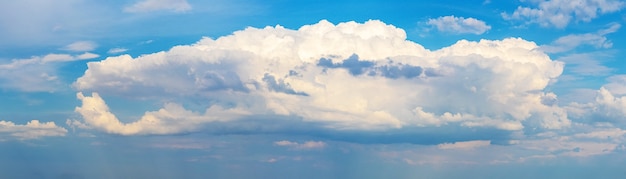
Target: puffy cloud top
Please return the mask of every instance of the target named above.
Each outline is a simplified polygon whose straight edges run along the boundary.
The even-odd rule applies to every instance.
[[[256,115],[275,115],[316,123],[333,130],[385,130],[408,127],[434,127],[446,125],[493,128],[501,130],[522,130],[526,125],[547,129],[554,129],[570,126],[566,111],[550,102],[556,100],[556,95],[543,90],[562,73],[563,63],[551,60],[535,43],[516,38],[500,40],[463,41],[439,50],[431,51],[414,42],[408,41],[404,30],[374,20],[363,23],[350,22],[334,24],[324,20],[316,24],[303,26],[297,30],[286,29],[282,27],[249,28],[217,39],[204,38],[195,44],[173,47],[168,51],[145,55],[134,58],[128,55],[110,57],[98,62],[88,62],[88,71],[73,84],[77,90],[95,92],[91,96],[77,95],[83,104],[75,110],[82,115],[86,124],[108,132],[128,135],[176,133],[197,130],[203,124],[221,120],[235,120]],[[123,124],[109,110],[101,96],[113,95],[144,99],[163,99],[173,102],[158,111],[148,112],[136,122]],[[209,107],[204,114],[193,112],[182,107],[186,98],[204,101]]]

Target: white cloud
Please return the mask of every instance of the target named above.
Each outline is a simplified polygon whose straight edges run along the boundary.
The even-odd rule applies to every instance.
[[[219,106],[214,106],[208,109],[204,115],[198,114],[184,109],[180,104],[168,103],[161,110],[147,112],[137,121],[130,123],[123,123],[113,114],[109,110],[108,106],[104,101],[97,93],[93,93],[92,96],[85,96],[81,93],[77,93],[77,98],[82,101],[82,106],[76,107],[75,111],[83,117],[85,124],[75,121],[68,122],[80,127],[81,126],[98,129],[110,133],[123,135],[146,134],[167,134],[187,132],[198,128],[200,124],[217,121],[222,121],[227,120],[233,116],[240,116],[248,112],[234,108],[226,109]]]
[[[608,33],[609,34],[616,32],[622,26],[619,24],[612,24],[609,28],[600,30],[594,33],[576,34],[569,35],[561,37],[554,41],[549,45],[542,45],[541,48],[544,51],[548,53],[555,53],[566,52],[574,49],[582,45],[590,45],[596,48],[612,48],[612,42],[605,37]]]
[[[302,150],[321,149],[326,147],[328,145],[324,142],[320,141],[307,141],[303,143],[291,142],[292,141],[283,140],[281,141],[277,141],[273,143],[278,146],[282,146],[289,147],[293,149]]]
[[[88,52],[81,53],[83,54],[72,56],[74,55],[64,54],[48,54],[41,58],[40,63],[43,64],[53,62],[64,62],[81,60],[85,60],[89,59],[98,58],[99,56],[100,55]],[[34,57],[32,58],[36,58],[38,57]]]
[[[466,33],[470,33],[478,35],[483,33],[491,29],[491,26],[487,25],[484,21],[478,20],[474,18],[469,18],[450,16],[445,16],[434,19],[430,19],[425,23],[437,28],[440,32],[448,32],[460,34]]]
[[[564,28],[573,20],[577,22],[581,21],[584,22],[588,22],[598,17],[598,15],[606,14],[616,12],[620,10],[624,7],[624,2],[617,0],[534,0],[528,2],[537,7],[524,7],[520,6],[511,14],[503,12],[501,15],[505,20],[513,20],[526,21],[527,24],[536,23],[544,27],[549,27]]]
[[[626,75],[615,75],[610,77],[606,80],[610,83],[604,85],[604,89],[605,88],[613,94],[622,96],[626,95]]]
[[[73,84],[78,91],[93,91],[106,96],[121,96],[140,99],[158,99],[185,104],[185,99],[211,101],[208,105],[210,109],[217,106],[239,108],[249,114],[224,118],[229,119],[245,118],[249,115],[277,115],[318,124],[332,130],[384,130],[408,127],[433,127],[449,125],[471,128],[494,128],[504,130],[520,130],[524,128],[524,124],[546,129],[557,129],[568,126],[570,122],[564,109],[548,101],[555,101],[556,95],[543,91],[550,82],[560,76],[564,63],[551,60],[548,55],[540,51],[535,43],[516,38],[497,40],[483,40],[476,42],[462,40],[451,46],[435,51],[426,50],[420,45],[407,40],[404,30],[376,21],[369,21],[362,24],[350,22],[335,25],[324,20],[316,24],[304,26],[297,30],[291,30],[278,26],[259,29],[249,28],[215,40],[206,38],[192,45],[174,47],[168,51],[145,55],[135,58],[128,55],[110,57],[98,62],[88,62],[88,71]],[[146,122],[122,124],[104,107],[97,108],[89,107],[87,101],[97,100],[105,104],[99,96],[82,97],[84,107],[78,110],[88,123],[103,131],[126,134],[145,133],[159,133],[157,128],[170,129],[167,133],[192,130],[197,126],[221,118],[203,119],[208,113],[201,115],[178,106],[177,111],[185,111],[184,116],[197,116],[191,119],[178,116],[176,122],[191,126],[160,126]],[[172,105],[168,104],[163,110],[169,111]],[[99,112],[88,112],[93,109]]]
[[[605,129],[598,129],[600,130],[585,133],[581,133],[574,135],[575,137],[580,138],[586,138],[605,139],[614,139],[612,140],[619,139],[623,139],[626,134],[626,130],[625,130],[618,128],[609,128]]]
[[[97,58],[100,56],[97,54],[86,52],[85,53],[78,55],[75,57],[77,60],[83,60]]]
[[[156,11],[164,10],[176,12],[183,12],[188,11],[192,9],[191,5],[185,0],[141,0],[131,5],[124,8],[124,12],[136,13]]]
[[[122,53],[127,51],[129,49],[123,48],[111,48],[113,49],[109,49],[107,53],[112,54]]]
[[[626,115],[626,83],[624,83],[624,75],[617,75],[608,78],[609,83],[604,85],[598,90],[595,92],[596,96],[594,100],[590,102],[585,103],[571,102],[567,108],[569,113],[578,120],[585,123],[608,122],[621,126],[626,126],[626,122],[622,120]]]
[[[108,28],[103,24],[112,24],[114,17],[112,11],[108,11],[108,2],[75,0],[60,1],[54,0],[22,0],[20,1],[0,1],[0,33],[0,48],[5,48],[14,49],[36,47],[43,47],[57,44],[60,42],[64,43],[74,41],[78,37],[92,36],[96,34],[88,34],[96,29]]]
[[[491,141],[487,140],[477,140],[473,141],[468,141],[449,143],[445,143],[437,145],[438,148],[441,149],[461,149],[465,150],[469,149],[473,149],[481,147],[489,146],[491,143]]]
[[[60,54],[49,54],[42,56],[34,56],[28,59],[15,59],[10,63],[4,64],[0,64],[0,79],[3,83],[0,83],[0,88],[9,89],[16,89],[22,91],[38,92],[43,91],[54,91],[61,85],[57,75],[57,64],[64,62],[89,59],[99,57],[99,55],[86,52],[80,55]]]
[[[45,55],[42,59],[41,57],[41,63],[56,62],[70,61],[74,60],[74,57],[68,54],[47,54],[49,55]]]
[[[278,161],[279,160],[275,158],[271,158],[267,160],[264,162],[270,163],[274,163]]]
[[[619,142],[611,141],[589,141],[581,140],[581,138],[598,137],[597,135],[602,135],[602,133],[593,133],[589,134],[577,134],[573,136],[557,136],[546,138],[531,140],[526,140],[522,141],[517,145],[530,150],[533,150],[544,153],[538,155],[554,155],[553,157],[561,156],[578,157],[585,157],[589,156],[598,155],[608,154],[616,150],[619,145]],[[520,158],[520,160],[525,160],[524,158]]]
[[[582,53],[574,54],[563,56],[558,58],[559,61],[563,61],[567,64],[571,65],[568,69],[569,71],[579,75],[596,76],[608,75],[616,69],[614,69],[606,66],[601,63],[603,59],[610,59],[610,55],[600,52],[594,53]]]
[[[54,122],[48,122],[42,123],[37,120],[33,120],[24,125],[17,125],[10,121],[6,121],[2,120],[0,123],[0,140],[17,139],[21,140],[36,139],[43,137],[56,136],[66,136],[67,130],[61,127],[56,126]]]
[[[78,41],[68,45],[61,49],[63,49],[64,50],[78,52],[83,52],[90,51],[94,50],[97,46],[98,45],[94,42],[90,41]]]

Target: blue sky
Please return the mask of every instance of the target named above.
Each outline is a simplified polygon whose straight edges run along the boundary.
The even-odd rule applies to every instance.
[[[626,55],[622,25],[626,20],[626,2],[615,0],[405,1],[273,1],[237,0],[233,1],[157,0],[99,1],[85,0],[0,1],[0,107],[0,178],[577,178],[626,178]]]

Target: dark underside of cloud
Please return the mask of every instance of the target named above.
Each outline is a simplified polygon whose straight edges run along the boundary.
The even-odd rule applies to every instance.
[[[422,145],[435,145],[443,143],[452,143],[460,141],[487,140],[491,140],[491,144],[497,144],[506,145],[512,140],[510,131],[482,127],[470,128],[463,127],[456,125],[451,125],[436,127],[412,127],[393,130],[377,131],[347,130],[335,130],[326,128],[320,123],[314,123],[298,120],[294,120],[293,117],[277,116],[256,116],[232,122],[216,122],[205,125],[200,132],[185,133],[188,134],[231,135],[267,135],[298,136],[323,140],[341,141],[354,143],[369,144],[387,144],[402,143]]]

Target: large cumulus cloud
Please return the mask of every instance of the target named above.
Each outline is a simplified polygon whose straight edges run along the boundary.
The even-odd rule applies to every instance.
[[[176,46],[167,51],[135,57],[125,55],[110,57],[98,62],[89,62],[87,72],[73,83],[83,104],[75,109],[83,117],[82,124],[107,132],[127,135],[138,134],[164,134],[200,130],[202,125],[217,121],[229,121],[261,115],[282,117],[318,124],[329,130],[386,130],[411,127],[459,126],[465,128],[487,128],[511,131],[518,131],[528,127],[546,129],[558,129],[572,125],[565,110],[557,106],[557,96],[544,89],[563,72],[563,63],[551,60],[535,43],[518,38],[509,38],[501,40],[483,40],[476,42],[462,40],[448,47],[433,51],[406,39],[405,30],[374,20],[363,23],[350,22],[334,24],[324,20],[316,24],[304,26],[296,30],[281,27],[249,28],[217,39],[205,38],[192,45]],[[109,109],[102,96],[121,96],[134,99],[161,99],[169,102],[160,110],[149,112],[135,122],[123,124]],[[208,107],[205,111],[197,112],[183,107],[189,99],[200,101]]]

